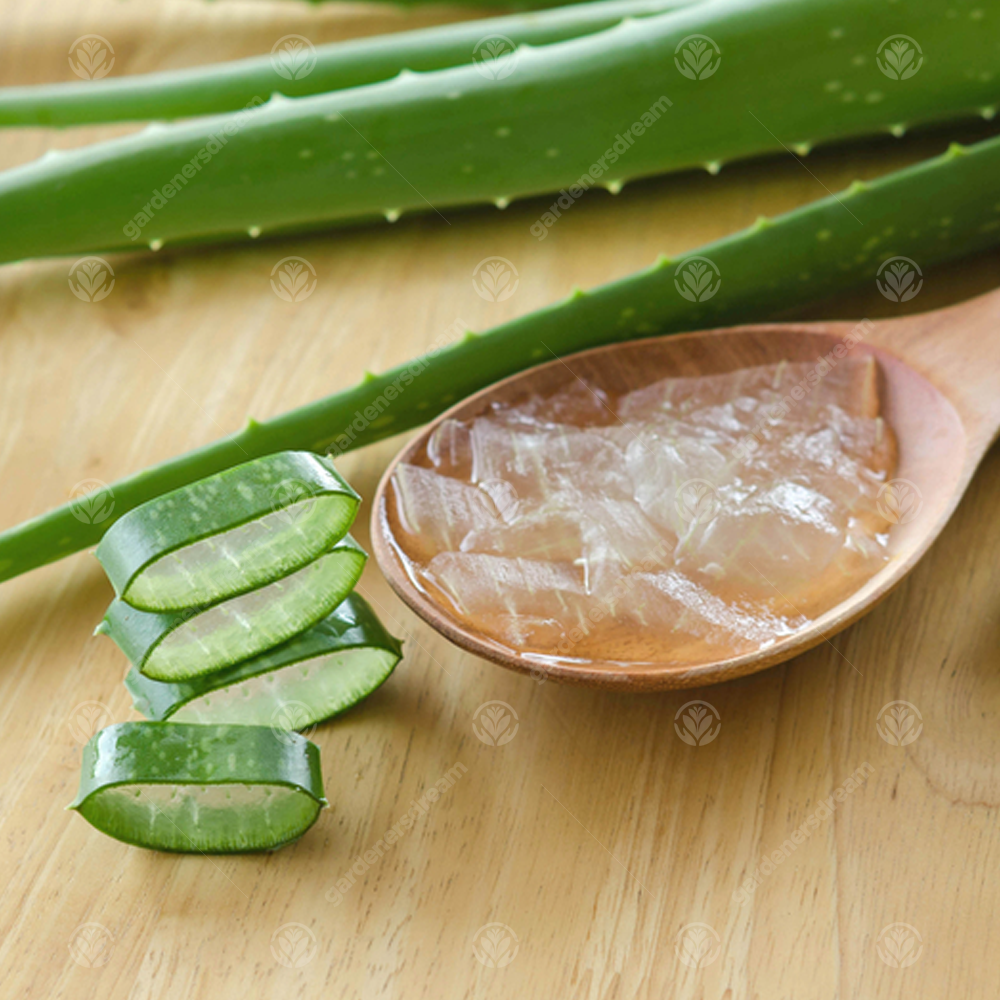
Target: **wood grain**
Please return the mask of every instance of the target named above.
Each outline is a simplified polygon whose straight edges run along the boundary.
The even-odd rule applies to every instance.
[[[0,586],[0,995],[6,997],[218,1000],[231,997],[444,998],[924,998],[992,996],[1000,971],[1000,955],[990,943],[998,901],[996,813],[1000,803],[1000,455],[989,453],[951,523],[914,573],[866,619],[787,665],[710,689],[636,696],[531,681],[459,651],[415,619],[371,566],[361,588],[406,643],[406,658],[390,682],[356,711],[316,732],[332,807],[300,843],[269,857],[218,859],[156,855],[112,842],[63,809],[75,791],[82,733],[89,721],[134,718],[121,683],[126,663],[110,642],[90,635],[111,593],[94,559],[85,553]],[[534,202],[368,229],[199,252],[114,258],[115,292],[97,305],[78,301],[68,289],[66,260],[0,267],[0,524],[6,526],[63,501],[82,479],[109,480],[326,393],[425,349],[459,316],[479,329],[606,280],[824,194],[941,150],[943,138],[932,136],[812,155],[808,172],[790,158],[636,184],[617,196],[590,194],[538,245],[527,229],[542,209]],[[69,77],[64,54],[75,37],[94,31],[119,46],[129,72],[267,50],[283,34],[316,32],[316,40],[449,18],[454,12],[248,2],[1,0],[0,79],[4,84]],[[741,881],[865,761],[875,770],[742,904],[732,898]],[[1000,285],[998,255],[933,270],[908,311],[924,310]],[[457,761],[468,770],[335,904],[327,891]],[[89,141],[103,130],[4,132],[0,166],[26,161],[50,146]],[[472,268],[492,254],[512,260],[522,277],[516,294],[501,304],[483,302],[471,287]],[[314,295],[294,305],[270,290],[270,269],[289,254],[308,258],[320,278]],[[893,316],[899,308],[869,289],[794,314],[803,319]],[[693,698],[710,702],[723,722],[711,744],[690,747],[674,733],[674,714]],[[914,704],[924,728],[909,747],[889,746],[875,730],[881,708],[896,699]],[[923,950],[910,968],[889,968],[875,946],[884,927],[900,921],[918,930]],[[499,970],[483,967],[472,952],[477,931],[496,922],[517,935],[515,959]],[[674,952],[679,931],[704,922],[718,935],[718,957],[704,969],[687,968]],[[348,456],[342,470],[368,498],[401,440]],[[517,713],[517,733],[501,747],[481,742],[480,705],[501,700]]]

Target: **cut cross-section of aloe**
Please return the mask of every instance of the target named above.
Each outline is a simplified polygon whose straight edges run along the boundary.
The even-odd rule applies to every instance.
[[[118,599],[112,602],[96,631],[112,638],[136,668],[153,679],[169,681],[184,680],[228,667],[286,641],[326,617],[347,595],[358,580],[367,556],[349,534],[315,561],[270,584],[206,608],[196,608],[183,612],[156,613],[138,610]]]
[[[229,723],[257,724],[299,729],[341,713],[369,695],[389,677],[401,657],[402,643],[387,632],[367,602],[353,592],[330,615],[308,630],[269,651],[212,674],[173,683],[152,680],[133,668],[124,681],[132,696],[135,708],[149,719],[206,724]]]
[[[338,473],[329,457],[290,450],[247,462],[165,494],[131,510],[112,525],[95,551],[120,599],[145,611],[169,611],[213,603],[252,590],[305,566],[346,534],[356,515],[361,499]]]
[[[126,843],[154,849],[181,852],[228,853],[274,849],[298,838],[312,825],[325,804],[318,748],[300,735],[257,726],[209,726],[151,722],[127,722],[109,726],[93,736],[83,749],[80,788],[70,808],[77,811],[98,830]]]

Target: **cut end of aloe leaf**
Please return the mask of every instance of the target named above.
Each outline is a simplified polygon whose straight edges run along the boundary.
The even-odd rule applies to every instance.
[[[152,680],[132,668],[125,681],[136,709],[151,719],[202,724],[239,723],[263,725],[298,730],[342,713],[369,695],[390,676],[401,657],[402,644],[386,631],[369,605],[354,592],[317,625],[280,646],[221,671],[177,683]]]
[[[356,515],[361,499],[338,473],[329,458],[305,452],[286,451],[247,462],[160,496],[131,510],[111,526],[96,551],[120,599],[140,610],[161,612],[214,603],[261,587],[309,563],[345,535]]]
[[[367,555],[349,535],[311,563],[270,584],[206,608],[193,609],[179,613],[156,613],[137,610],[120,600],[113,601],[106,614],[107,632],[138,670],[149,677],[163,681],[180,681],[221,670],[280,644],[326,617],[347,595],[360,577]]]
[[[386,680],[400,658],[385,650],[358,648],[302,661],[267,674],[255,676],[233,686],[215,689],[181,706],[169,719],[200,724],[241,721],[255,725],[275,725],[292,730],[301,729],[341,713],[363,699]]]
[[[205,726],[150,722],[132,722],[113,725],[97,733],[84,748],[79,793],[70,808],[79,812],[96,829],[123,842],[152,849],[181,852],[224,853],[271,850],[297,839],[314,823],[325,803],[318,748],[299,735],[259,726]]]

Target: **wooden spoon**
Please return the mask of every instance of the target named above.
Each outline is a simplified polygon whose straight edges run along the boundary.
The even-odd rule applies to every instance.
[[[372,518],[372,542],[377,561],[394,590],[419,615],[458,646],[506,667],[559,680],[637,690],[669,689],[709,684],[752,673],[788,659],[828,639],[866,613],[910,571],[948,522],[982,457],[1000,430],[1000,289],[956,306],[924,314],[860,324],[847,322],[756,325],[627,342],[586,351],[538,366],[488,387],[451,408],[414,438],[389,465],[376,494]],[[921,503],[890,530],[890,562],[847,599],[841,601],[803,629],[760,652],[742,653],[705,645],[702,658],[671,661],[670,647],[650,645],[639,661],[554,659],[506,648],[488,636],[473,631],[449,609],[414,586],[401,559],[399,522],[391,474],[399,462],[419,461],[429,435],[444,419],[468,420],[485,412],[494,401],[512,403],[532,393],[551,394],[578,376],[613,393],[626,392],[665,377],[709,375],[786,360],[812,362],[831,351],[843,351],[845,338],[851,333],[864,339],[849,351],[848,356],[874,355],[880,367],[881,412],[898,439],[898,466],[894,477],[912,484]]]

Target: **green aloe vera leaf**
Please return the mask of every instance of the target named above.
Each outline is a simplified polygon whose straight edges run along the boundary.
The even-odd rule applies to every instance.
[[[387,632],[367,602],[353,592],[328,616],[303,633],[270,650],[211,674],[172,683],[152,680],[132,668],[124,680],[137,710],[150,719],[205,724],[256,724],[301,729],[345,711],[373,692],[389,677],[402,655],[402,644]]]
[[[101,832],[132,845],[173,852],[233,853],[274,849],[299,838],[313,824],[326,803],[318,748],[301,736],[267,727],[214,725],[210,726],[152,722],[128,722],[111,725],[94,735],[83,749],[80,788],[71,807]]]
[[[252,422],[240,432],[111,484],[107,489],[117,510],[127,510],[160,494],[259,455],[290,448],[339,453],[380,440],[425,423],[458,400],[502,378],[561,355],[613,342],[669,333],[764,320],[799,305],[873,279],[881,263],[898,254],[919,262],[921,268],[1000,244],[1000,137],[966,147],[953,146],[943,155],[807,205],[701,247],[675,260],[662,258],[647,269],[589,292],[574,291],[567,299],[431,353],[266,422]],[[0,579],[7,579],[96,543],[106,524],[82,521],[77,504],[66,504],[0,534]],[[682,296],[684,262],[698,256],[711,260],[723,278],[713,297],[695,303]],[[362,416],[367,407],[378,411],[370,421]],[[392,386],[395,398],[389,403],[384,393]]]
[[[558,8],[572,1],[570,0],[505,0],[503,4],[496,3],[491,0],[450,0],[448,1],[462,7],[500,7],[518,10],[532,10],[540,8]],[[405,7],[416,7],[439,4],[441,0],[384,0],[384,2]],[[307,0],[313,4],[320,4],[328,2],[328,0]],[[373,2],[383,2],[383,0],[373,0]]]
[[[429,71],[470,63],[483,39],[499,38],[508,47],[523,44],[542,45],[600,31],[628,17],[642,17],[677,9],[703,0],[604,0],[533,14],[498,17],[329,44],[310,50],[294,35],[282,62],[282,52],[209,66],[99,80],[0,88],[0,125],[46,125],[61,126],[114,121],[162,120],[240,110],[255,100],[262,101],[275,92],[294,98],[388,80],[404,70]]]
[[[184,680],[224,668],[276,646],[324,618],[344,599],[359,578],[367,556],[349,535],[311,563],[282,578],[253,591],[204,608],[192,608],[182,612],[150,612],[138,610],[118,599],[112,602],[96,631],[109,636],[139,671],[157,680],[171,681]]]
[[[851,0],[716,0],[666,14],[623,22],[602,32],[537,48],[525,46],[493,63],[402,75],[389,81],[310,97],[275,99],[255,110],[151,127],[143,132],[46,157],[0,174],[0,261],[60,254],[100,252],[202,241],[241,239],[429,209],[509,200],[569,188],[571,196],[598,182],[616,190],[627,180],[816,143],[975,114],[1000,96],[996,67],[1000,0],[909,0],[905,5]],[[930,51],[916,75],[904,80],[888,79],[875,63],[879,47],[903,22],[910,37],[924,39]],[[706,35],[722,54],[702,65],[708,50],[696,34]],[[688,79],[677,69],[692,71],[686,51],[704,79]]]
[[[213,603],[261,587],[308,564],[347,533],[356,515],[361,499],[337,472],[330,458],[290,450],[258,458],[187,485],[131,510],[114,522],[95,551],[119,597],[132,606],[147,611],[169,611]]]

